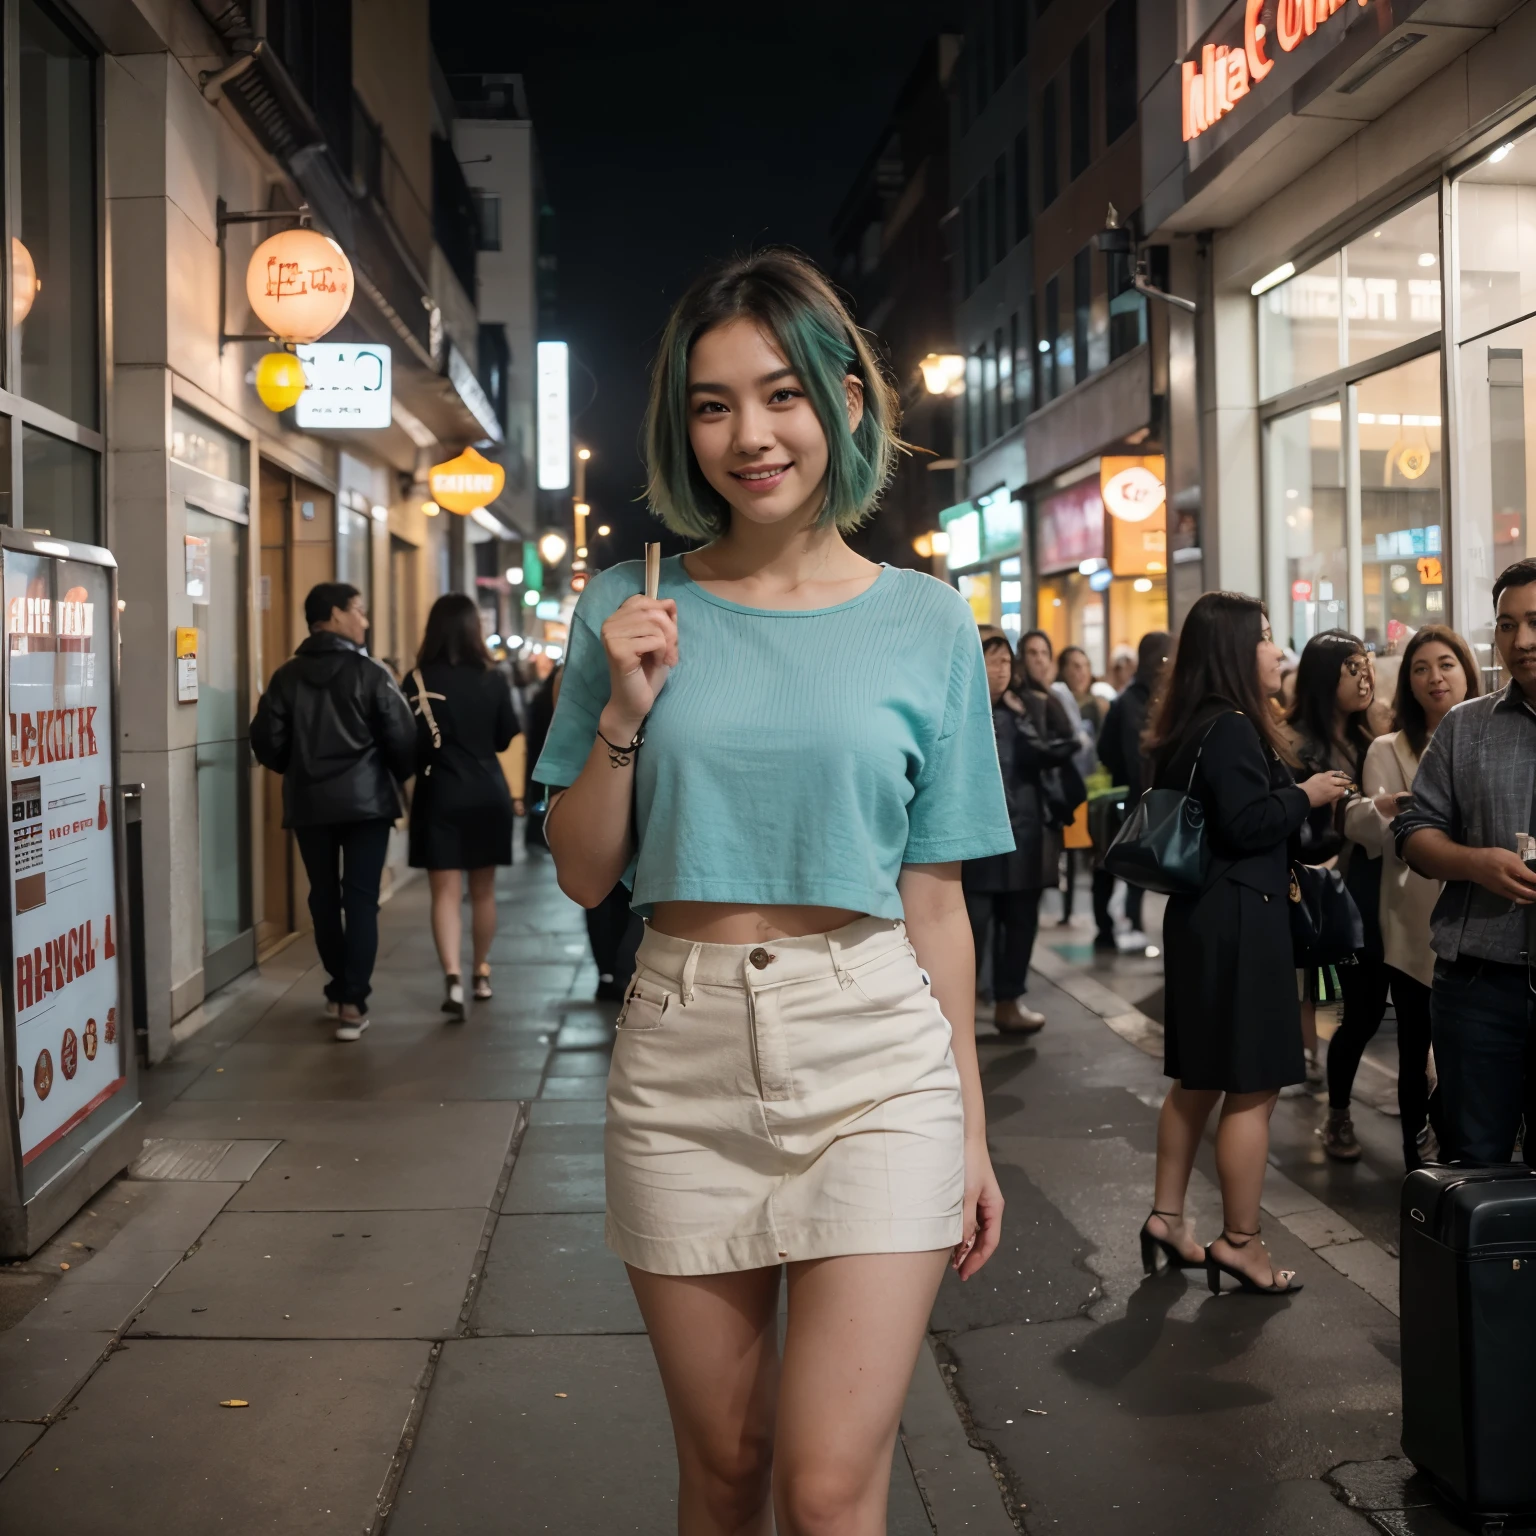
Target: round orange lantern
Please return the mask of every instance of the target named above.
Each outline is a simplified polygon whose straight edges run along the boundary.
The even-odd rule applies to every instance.
[[[33,260],[27,248],[19,239],[12,237],[12,326],[19,326],[27,317],[35,301],[40,285]]]
[[[300,227],[281,231],[262,242],[252,254],[246,277],[247,298],[257,319],[275,338],[305,344],[326,335],[343,317],[350,306],[354,277],[349,260],[335,241],[313,229]]]
[[[429,486],[432,497],[438,505],[458,514],[465,515],[494,501],[505,485],[505,472],[502,466],[485,458],[470,446],[457,457],[433,467],[429,474]]]
[[[301,365],[295,355],[286,351],[266,354],[258,362],[255,372],[255,386],[258,396],[266,407],[275,413],[287,409],[295,404],[306,388],[306,379]]]

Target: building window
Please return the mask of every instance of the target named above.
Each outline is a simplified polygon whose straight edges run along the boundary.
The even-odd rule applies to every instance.
[[[1042,207],[1049,207],[1059,195],[1059,112],[1057,82],[1053,79],[1044,86],[1041,96],[1041,119],[1040,128]]]
[[[989,181],[984,176],[978,183],[975,190],[976,210],[977,283],[984,281],[991,269],[991,249],[990,234],[991,220],[989,212]]]
[[[22,430],[23,486],[23,526],[46,531],[56,537],[91,544],[100,543],[98,523],[100,455],[93,450],[25,425]]]
[[[1109,354],[1111,360],[1120,357],[1147,340],[1147,299],[1134,288],[1132,259],[1127,253],[1112,253],[1106,257],[1106,277],[1109,300]],[[1167,286],[1166,274],[1161,280],[1154,274],[1153,285],[1166,290]],[[1166,247],[1152,250],[1166,253]]]
[[[1009,0],[993,0],[993,88],[1001,88],[1011,68],[1011,51],[1008,44],[1011,17]]]
[[[1091,93],[1089,39],[1083,38],[1072,51],[1069,67],[1069,112],[1070,124],[1069,179],[1074,180],[1086,170],[1091,160]]]
[[[1016,65],[1022,62],[1027,53],[1029,17],[1029,0],[1013,0],[1013,25],[1012,29],[1013,63]]]
[[[1013,378],[1014,422],[1023,421],[1032,410],[1035,396],[1034,385],[1035,357],[1031,329],[1031,311],[1027,309],[1013,314],[1011,324],[1013,351]]]
[[[967,42],[959,58],[952,78],[955,84],[954,93],[959,122],[959,130],[962,136],[969,131],[972,119],[971,101],[969,85],[971,62],[971,50],[974,46],[974,39]]]
[[[966,421],[967,457],[974,457],[982,449],[984,434],[983,407],[983,348],[977,348],[968,360],[966,374]]]
[[[1042,403],[1056,398],[1060,392],[1062,374],[1060,352],[1060,291],[1059,276],[1052,276],[1047,282],[1045,290],[1043,341],[1045,363],[1042,394]]]
[[[998,379],[998,435],[1004,433],[1017,422],[1013,384],[1013,348],[1006,342],[1003,328],[997,327],[994,337],[994,349]]]
[[[972,61],[972,79],[974,94],[974,108],[976,116],[980,116],[988,99],[990,74],[988,64],[985,34],[985,14],[977,15],[974,32],[970,40],[973,44]]]
[[[976,265],[975,212],[975,198],[973,192],[966,195],[961,204],[961,237],[963,280],[963,297],[969,297],[976,286],[975,270]]]
[[[1105,143],[1111,144],[1136,123],[1138,116],[1138,85],[1136,0],[1113,0],[1105,14],[1104,55]]]
[[[472,188],[477,230],[477,250],[485,252],[499,252],[502,248],[501,215],[501,194]]]
[[[1074,310],[1073,325],[1073,354],[1075,362],[1075,381],[1081,383],[1088,377],[1091,370],[1089,347],[1090,314],[1092,297],[1092,253],[1090,247],[1085,246],[1075,255],[1073,267]]]
[[[999,378],[998,357],[984,345],[981,351],[983,370],[984,410],[985,416],[984,445],[992,443],[1000,434],[1001,424],[999,408]]]
[[[1015,240],[1022,240],[1029,234],[1031,226],[1029,156],[1029,137],[1027,129],[1021,129],[1015,137],[1014,150],[1014,190]]]
[[[1006,213],[1007,197],[1007,160],[1005,155],[999,155],[995,163],[993,180],[994,234],[994,260],[1000,264],[1006,256],[1009,244]]]

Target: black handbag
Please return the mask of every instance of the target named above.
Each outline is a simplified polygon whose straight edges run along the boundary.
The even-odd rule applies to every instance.
[[[1102,867],[1113,875],[1143,889],[1166,895],[1198,894],[1204,887],[1210,863],[1203,803],[1191,791],[1206,740],[1215,724],[1212,720],[1196,752],[1185,791],[1153,788],[1146,790],[1103,856]]]
[[[1087,800],[1087,791],[1080,773],[1072,763],[1042,770],[1039,775],[1044,822],[1049,828],[1060,829],[1069,826],[1074,820],[1078,809]]]
[[[1334,964],[1353,957],[1364,945],[1364,926],[1360,911],[1339,870],[1298,863],[1291,865],[1288,904],[1295,962],[1299,969]]]

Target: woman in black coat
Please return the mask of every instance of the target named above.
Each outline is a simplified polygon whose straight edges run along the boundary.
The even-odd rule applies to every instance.
[[[403,690],[417,717],[417,768],[409,831],[409,865],[429,871],[433,932],[445,976],[444,1011],[457,1021],[465,1017],[464,992],[460,977],[462,873],[467,870],[472,911],[473,995],[477,1000],[491,997],[489,950],[496,930],[495,868],[511,864],[514,806],[498,757],[518,731],[509,685],[485,647],[478,608],[467,594],[451,593],[438,598],[430,613],[415,668],[405,679]]]
[[[1044,1026],[1045,1015],[1020,1005],[1038,925],[1038,907],[1043,889],[1055,887],[1062,845],[1061,826],[1048,821],[1041,781],[1042,772],[1070,764],[1080,744],[1058,699],[1026,682],[1016,689],[1012,686],[1014,657],[1006,635],[992,634],[983,643],[1000,765],[1015,843],[1015,851],[962,863],[962,880],[979,963],[990,931],[993,936],[992,967],[995,1026],[1001,1034],[1029,1034]]]
[[[1154,1208],[1141,1233],[1143,1263],[1151,1272],[1159,1247],[1175,1267],[1205,1266],[1213,1291],[1228,1273],[1248,1292],[1281,1294],[1300,1289],[1289,1270],[1275,1271],[1260,1237],[1260,1201],[1268,1149],[1269,1120],[1280,1088],[1304,1079],[1304,1065],[1288,908],[1289,866],[1298,832],[1313,807],[1331,805],[1348,793],[1349,775],[1328,771],[1297,785],[1280,754],[1281,739],[1267,701],[1279,687],[1282,658],[1258,599],[1215,591],[1200,597],[1183,623],[1169,684],[1147,739],[1156,788],[1192,793],[1202,804],[1210,868],[1200,893],[1170,897],[1164,919],[1165,1073],[1175,1079],[1160,1114]],[[1207,1249],[1196,1242],[1183,1213],[1189,1177],[1209,1116],[1221,1104],[1215,1154],[1224,1207],[1223,1232]]]

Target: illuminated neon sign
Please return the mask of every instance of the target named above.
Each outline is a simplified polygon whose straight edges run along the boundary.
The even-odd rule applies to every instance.
[[[1349,5],[1349,0],[1245,0],[1243,47],[1207,44],[1201,48],[1198,60],[1185,60],[1182,65],[1182,138],[1187,144],[1208,130],[1234,109],[1250,90],[1267,76],[1276,63],[1267,50],[1272,41],[1289,54]],[[1267,10],[1272,15],[1273,28],[1263,19]],[[1360,7],[1368,6],[1372,0],[1355,0]]]

